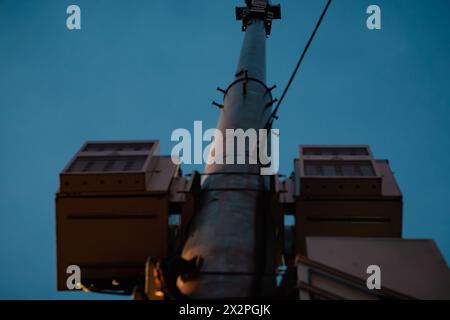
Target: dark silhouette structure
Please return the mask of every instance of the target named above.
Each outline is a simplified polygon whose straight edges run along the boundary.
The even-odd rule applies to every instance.
[[[170,156],[159,156],[159,140],[86,142],[60,174],[60,186],[56,194],[57,266],[58,290],[66,290],[67,268],[74,264],[81,268],[81,285],[84,290],[134,295],[136,299],[237,298],[270,297],[300,299],[450,299],[450,272],[433,241],[402,239],[402,195],[387,160],[376,159],[367,145],[301,146],[292,175],[281,180],[278,175],[260,176],[260,164],[208,164],[203,175],[196,172],[184,176]],[[272,88],[266,85],[266,40],[271,31],[272,21],[281,17],[281,8],[265,0],[247,0],[245,7],[236,8],[236,18],[241,21],[245,35],[235,77],[227,89],[219,89],[224,95],[223,104],[213,103],[221,109],[217,129],[224,133],[228,129],[265,129],[274,119]],[[366,286],[367,269],[371,264],[381,268],[382,290],[371,290]],[[295,227],[285,226],[284,219],[288,215],[295,216]],[[238,156],[227,151],[222,155],[224,159]],[[277,276],[282,276],[281,285],[276,284]],[[225,135],[221,145],[226,145],[228,139]],[[284,274],[278,267],[288,267]]]
[[[391,237],[401,237],[402,231],[402,195],[387,161],[374,159],[369,146],[300,146],[300,159],[295,160],[295,215],[297,223],[296,234],[296,249],[298,253],[306,254],[306,246],[305,241],[307,236],[322,236]]]

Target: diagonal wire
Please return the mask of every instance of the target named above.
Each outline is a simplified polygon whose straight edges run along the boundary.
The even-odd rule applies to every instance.
[[[277,119],[277,113],[281,104],[283,101],[296,75],[305,56],[314,38],[316,33],[320,26],[324,17],[327,12],[332,0],[328,0],[328,1],[309,39],[302,53],[292,74],[279,100],[269,119],[267,124],[270,125],[273,121],[273,119]]]

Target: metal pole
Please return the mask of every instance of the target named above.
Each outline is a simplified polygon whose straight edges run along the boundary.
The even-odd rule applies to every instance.
[[[264,261],[264,250],[261,239],[264,220],[263,196],[267,187],[266,178],[259,175],[260,166],[248,164],[212,164],[205,167],[206,176],[202,184],[201,206],[195,217],[182,253],[183,258],[189,260],[197,255],[204,260],[200,278],[184,283],[178,280],[178,286],[182,292],[196,298],[237,298],[253,296],[261,281],[257,274],[263,271],[260,261]],[[245,35],[241,51],[235,79],[224,95],[224,103],[217,126],[223,135],[224,159],[232,157],[236,160],[236,155],[232,156],[225,148],[227,139],[235,137],[226,137],[226,129],[262,129],[270,116],[272,96],[270,91],[265,84],[266,78],[266,37],[268,33],[268,21],[266,16],[250,14],[252,5],[248,5],[248,21],[244,22]]]

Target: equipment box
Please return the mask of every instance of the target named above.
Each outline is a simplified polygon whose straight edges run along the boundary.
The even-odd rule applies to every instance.
[[[363,145],[329,145],[324,146],[316,145],[312,146],[300,146],[300,158],[295,161],[295,204],[296,226],[296,253],[307,254],[306,241],[307,236],[396,237],[401,237],[402,229],[402,195],[387,161],[374,159],[370,147]]]
[[[131,290],[130,285],[140,282],[138,278],[143,280],[145,263],[149,256],[162,258],[168,255],[168,235],[169,193],[171,182],[178,172],[178,167],[167,157],[158,156],[159,142],[154,141],[124,142],[88,142],[79,151],[60,175],[60,188],[56,196],[58,290],[67,290],[67,267],[75,264],[81,269],[81,284],[89,289],[106,288]]]

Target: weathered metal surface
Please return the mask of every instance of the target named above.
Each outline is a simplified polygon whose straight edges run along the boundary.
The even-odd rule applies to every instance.
[[[370,238],[324,237],[309,237],[307,241],[308,258],[358,278],[364,281],[368,278],[367,267],[371,265],[376,265],[380,267],[381,275],[381,288],[388,288],[417,299],[450,299],[450,271],[447,264],[433,240],[420,239]],[[315,281],[317,285],[347,299],[364,299],[368,296],[355,296],[350,289],[336,283]]]
[[[81,280],[84,285],[107,286],[113,287],[112,280],[119,289],[126,282],[128,287],[143,281],[143,274],[146,259],[150,256],[162,258],[167,257],[169,248],[168,217],[170,205],[170,186],[178,171],[178,166],[172,163],[170,156],[157,156],[159,141],[131,142],[115,142],[88,143],[84,145],[61,173],[61,185],[56,196],[57,256],[58,290],[67,290],[66,283],[67,276],[66,269],[69,265],[78,265],[81,269]],[[144,160],[131,170],[122,160],[141,156]],[[80,159],[87,163],[79,164]]]
[[[259,175],[260,165],[213,164],[206,166],[206,175],[203,184],[201,207],[196,215],[182,254],[184,259],[190,259],[195,256],[203,257],[204,262],[201,272],[216,272],[220,274],[201,276],[197,284],[180,284],[181,290],[197,298],[248,297],[254,295],[262,281],[258,274],[263,271],[265,255],[263,229],[266,217],[264,205],[265,179]],[[271,110],[265,106],[273,99],[266,86],[261,84],[266,82],[266,34],[264,22],[260,20],[254,20],[247,28],[238,65],[236,79],[247,77],[260,81],[236,81],[228,90],[224,98],[224,105],[216,128],[225,133],[226,129],[240,128],[245,130],[249,128],[259,129],[264,127]],[[249,275],[233,275],[229,273],[245,273]],[[223,158],[231,156],[225,152]],[[223,145],[227,145],[225,137]]]
[[[160,197],[137,195],[116,195],[112,197],[105,194],[92,197],[56,197],[57,255],[58,290],[67,290],[66,281],[68,275],[65,271],[69,265],[78,265],[81,270],[81,280],[83,284],[88,286],[93,283],[97,286],[99,281],[111,284],[113,280],[121,284],[125,282],[138,283],[142,279],[146,259],[150,256],[162,258],[166,257],[168,253],[168,200],[164,197]]]
[[[370,237],[401,237],[402,231],[402,196],[387,161],[374,159],[369,147],[360,145],[326,146],[300,146],[301,158],[296,161],[296,202],[295,206],[296,218],[296,252],[306,254],[305,240],[307,236],[337,236]],[[308,161],[320,167],[313,170],[308,168]]]
[[[147,191],[151,187],[147,184],[151,176],[154,176],[159,161],[154,156],[159,153],[159,141],[153,140],[147,141],[130,141],[86,142],[68,164],[60,174],[60,192],[65,193],[113,192],[136,191]]]
[[[370,290],[367,286],[366,279],[355,276],[332,267],[310,259],[304,256],[298,255],[295,260],[297,271],[297,280],[289,279],[292,285],[294,281],[299,292],[298,297],[302,300],[320,299],[331,300],[374,300],[391,299],[411,300],[415,298],[387,287],[384,285],[378,289],[374,290]],[[288,288],[293,288],[287,282]]]

